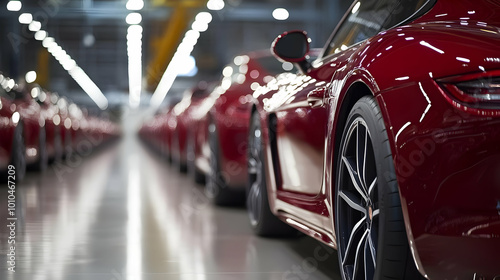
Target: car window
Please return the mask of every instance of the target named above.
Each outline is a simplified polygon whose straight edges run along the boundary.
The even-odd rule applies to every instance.
[[[325,53],[326,56],[346,49],[350,46],[374,36],[381,31],[391,28],[409,18],[427,2],[427,0],[362,0],[356,2],[352,7],[350,13],[341,25],[331,41]]]

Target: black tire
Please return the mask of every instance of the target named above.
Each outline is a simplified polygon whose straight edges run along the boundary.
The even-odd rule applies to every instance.
[[[208,127],[210,154],[209,162],[210,164],[210,169],[209,173],[206,177],[205,192],[207,196],[212,202],[213,204],[221,206],[236,205],[241,204],[244,196],[244,192],[240,192],[237,190],[232,190],[226,183],[220,167],[220,150],[219,146],[218,133],[216,129],[216,125],[214,123],[210,123]]]
[[[343,279],[422,279],[416,268],[410,252],[401,206],[397,181],[386,130],[380,110],[373,97],[363,97],[353,107],[348,117],[337,156],[335,216],[335,221],[340,269]]]
[[[299,234],[296,230],[283,222],[272,213],[269,204],[267,188],[265,177],[265,164],[263,156],[260,119],[258,113],[254,112],[252,115],[249,132],[247,155],[248,174],[249,178],[247,188],[246,204],[251,226],[256,234],[260,236],[291,236]]]
[[[205,174],[201,172],[200,171],[196,166],[196,156],[195,145],[196,137],[194,133],[188,133],[187,142],[186,152],[187,166],[187,171],[189,176],[192,177],[197,184],[204,184],[205,182]]]
[[[44,172],[45,172],[48,166],[48,155],[46,145],[46,134],[45,127],[41,127],[43,128],[40,128],[39,137],[39,144],[38,149],[39,157],[36,163],[34,163],[31,169],[35,171]]]
[[[186,173],[187,171],[187,167],[186,163],[183,163],[180,148],[180,139],[178,133],[175,133],[173,139],[173,148],[174,152],[172,158],[172,162],[175,167],[182,173]]]
[[[14,133],[13,144],[12,149],[11,160],[10,164],[16,168],[16,181],[19,182],[23,180],[25,176],[27,167],[26,164],[26,150],[24,138],[24,125],[20,122],[15,129]]]

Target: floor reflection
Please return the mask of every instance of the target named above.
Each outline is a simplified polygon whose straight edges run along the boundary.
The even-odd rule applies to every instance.
[[[8,228],[0,223],[0,279],[23,279],[50,280],[67,279],[138,280],[145,279],[214,280],[239,279],[339,279],[336,252],[307,237],[288,239],[266,239],[256,237],[252,234],[244,208],[216,208],[209,203],[201,187],[194,185],[191,179],[179,174],[153,152],[143,147],[133,135],[129,134],[122,140],[98,151],[64,170],[64,174],[53,168],[43,175],[29,174],[26,180],[17,187],[16,273],[7,272]],[[3,185],[0,189],[0,221],[7,225],[7,188]]]

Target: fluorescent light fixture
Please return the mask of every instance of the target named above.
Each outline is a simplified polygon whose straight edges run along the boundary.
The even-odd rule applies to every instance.
[[[18,19],[21,24],[29,24],[33,21],[33,17],[32,14],[28,13],[22,13],[19,17]]]
[[[127,31],[127,39],[128,65],[129,87],[129,101],[130,107],[135,108],[139,107],[140,103],[142,88],[142,36],[143,28],[139,25],[131,25]]]
[[[272,12],[272,16],[277,20],[284,20],[288,19],[289,15],[289,13],[286,9],[282,8],[277,8]]]
[[[206,31],[208,28],[208,23],[203,22],[199,21],[194,21],[192,25],[192,29],[195,31],[202,32]]]
[[[59,62],[62,66],[69,74],[79,85],[83,90],[97,105],[101,110],[105,110],[108,106],[108,100],[102,92],[97,86],[90,78],[77,64],[65,50],[55,42],[54,38],[50,37],[40,38],[47,36],[47,32],[41,30],[35,33],[35,37],[39,36],[38,40],[42,40],[42,44]],[[29,77],[26,77],[27,82]]]
[[[131,13],[127,15],[126,19],[126,23],[132,25],[141,23],[142,19],[142,18],[141,14],[137,13]]]
[[[12,11],[20,11],[22,7],[22,3],[19,1],[12,0],[7,3],[7,10]]]
[[[34,38],[39,41],[40,41],[44,40],[47,36],[47,32],[42,30],[37,31],[34,35]]]
[[[187,31],[181,43],[178,47],[171,60],[150,100],[150,105],[156,108],[160,106],[170,89],[177,76],[182,73],[182,69],[188,65],[194,66],[191,71],[197,71],[195,60],[191,57],[191,53],[200,36],[200,32],[206,31],[208,29],[208,25],[212,20],[212,15],[207,12],[200,12],[195,18],[195,20],[192,25],[192,30]],[[213,11],[216,7],[218,11],[223,8],[224,4],[223,0],[211,0],[206,5]]]
[[[30,31],[35,32],[39,31],[41,28],[41,23],[38,21],[33,21],[29,24],[28,28]]]
[[[223,0],[209,0],[207,3],[207,8],[210,10],[219,11],[217,10],[222,10],[224,8],[225,4]]]
[[[144,4],[143,0],[129,0],[126,5],[126,9],[134,11],[141,10],[144,8]]]
[[[196,61],[194,57],[193,56],[189,56],[186,60],[181,66],[179,70],[178,76],[190,77],[194,76],[198,72],[198,68],[196,66]]]
[[[201,12],[196,15],[195,20],[198,21],[203,22],[208,24],[209,23],[212,21],[212,15],[208,12]]]
[[[101,110],[105,110],[108,106],[108,101],[102,92],[97,86],[80,67],[76,66],[69,73],[73,78],[97,105]]]
[[[351,12],[353,14],[357,13],[359,10],[361,3],[362,2],[357,2],[353,8]]]
[[[26,73],[25,78],[26,82],[28,83],[32,83],[36,80],[37,76],[37,73],[34,71],[30,71]]]
[[[43,47],[48,48],[49,46],[55,42],[54,38],[50,37],[47,37],[43,39],[42,43]]]

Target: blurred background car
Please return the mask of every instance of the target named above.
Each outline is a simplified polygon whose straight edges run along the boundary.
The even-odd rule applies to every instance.
[[[247,177],[246,157],[248,126],[251,109],[251,102],[252,94],[259,86],[268,82],[278,73],[286,70],[290,71],[294,69],[291,63],[284,64],[277,61],[268,50],[264,50],[236,56],[231,63],[224,67],[222,74],[222,79],[211,94],[207,101],[199,110],[205,111],[211,101],[212,105],[206,114],[206,119],[203,120],[204,125],[196,128],[206,134],[205,140],[201,136],[201,141],[205,141],[205,153],[200,153],[199,157],[204,159],[195,159],[195,162],[208,162],[209,166],[206,183],[206,192],[213,202],[218,205],[235,204],[241,203],[244,196]],[[195,110],[192,114],[198,114]]]
[[[182,172],[187,172],[189,163],[192,166],[194,160],[193,158],[195,150],[194,141],[196,124],[191,119],[192,111],[196,109],[211,92],[214,87],[213,82],[211,85],[205,81],[201,81],[194,87],[184,92],[181,100],[172,108],[171,117],[175,120],[173,129],[171,133],[170,146],[170,151],[173,163]],[[197,174],[195,169],[193,174],[196,181],[200,182],[202,180],[199,170]]]

